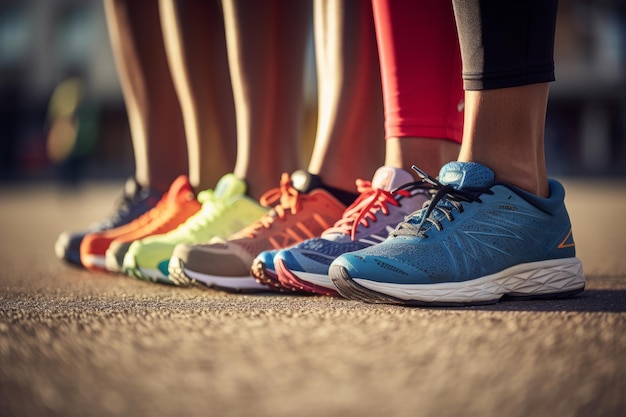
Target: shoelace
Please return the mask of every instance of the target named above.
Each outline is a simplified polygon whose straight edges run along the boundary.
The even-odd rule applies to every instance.
[[[402,236],[419,237],[428,237],[425,233],[424,226],[427,222],[435,226],[438,231],[444,230],[440,221],[436,219],[433,213],[440,213],[444,215],[449,222],[455,220],[452,211],[455,209],[460,213],[464,212],[463,203],[477,202],[481,203],[480,195],[484,193],[493,194],[490,189],[483,187],[478,188],[470,187],[460,190],[450,184],[444,185],[415,166],[415,165],[411,167],[421,176],[423,182],[430,184],[436,192],[432,198],[424,204],[424,208],[418,212],[417,217],[422,217],[420,222],[416,224],[410,220],[418,220],[413,216],[408,217],[405,222],[401,222],[391,234],[392,237]]]
[[[280,186],[270,190],[263,194],[259,200],[261,205],[265,207],[273,207],[270,211],[261,217],[258,221],[247,228],[244,233],[246,237],[254,238],[260,229],[264,228],[268,230],[277,219],[284,220],[289,212],[294,216],[301,208],[303,203],[309,196],[300,192],[292,186],[290,175],[283,172],[280,182]]]
[[[377,188],[373,188],[371,182],[366,180],[357,179],[356,184],[360,195],[344,212],[343,216],[331,228],[326,231],[328,233],[341,233],[350,235],[351,240],[355,240],[358,227],[362,225],[367,228],[371,222],[377,222],[377,213],[381,213],[385,216],[389,215],[389,205],[396,206],[400,206],[397,197],[406,197],[411,195],[410,190],[404,189],[399,189],[392,192]]]
[[[204,190],[199,193],[197,198],[202,206],[199,212],[193,215],[186,221],[179,226],[180,231],[197,231],[202,229],[221,215],[227,208],[224,199],[217,196],[216,195],[213,190]]]

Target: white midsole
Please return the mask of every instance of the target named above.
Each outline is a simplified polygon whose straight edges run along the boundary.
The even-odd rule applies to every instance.
[[[235,289],[258,289],[269,290],[271,289],[259,283],[251,276],[228,277],[220,276],[215,276],[196,272],[185,268],[184,273],[190,278],[204,283],[208,285],[215,285],[221,287]]]
[[[336,290],[336,288],[331,281],[328,274],[324,275],[311,273],[300,271],[295,271],[291,270],[291,274],[292,273],[304,281],[329,289]]]
[[[404,284],[384,283],[358,278],[352,278],[356,283],[371,290],[405,300],[413,300],[427,302],[477,302],[497,300],[504,295],[514,295],[518,296],[555,294],[584,288],[585,281],[580,260],[576,257],[535,262],[516,265],[494,274],[467,281],[430,284]]]
[[[105,257],[101,255],[83,255],[85,256],[81,256],[81,262],[85,265],[91,267],[96,267],[100,268],[105,269]]]

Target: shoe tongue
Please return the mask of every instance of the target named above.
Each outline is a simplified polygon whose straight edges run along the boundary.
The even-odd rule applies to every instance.
[[[173,181],[167,193],[167,201],[175,203],[178,199],[182,197],[186,197],[189,192],[193,194],[193,190],[188,178],[186,175],[180,175]]]
[[[384,166],[379,168],[378,168],[373,177],[372,182],[373,188],[380,189],[387,191],[391,191],[398,187],[410,182],[415,181],[411,174],[402,169]]]
[[[317,175],[311,174],[303,170],[298,170],[293,172],[290,177],[292,185],[295,189],[302,193],[307,193],[316,188],[321,188],[322,184],[321,179]]]
[[[449,184],[458,189],[476,187],[484,187],[489,185],[494,182],[495,177],[493,171],[485,166],[477,163],[469,162],[450,162],[442,167],[439,176],[439,181],[443,184]]]
[[[233,174],[226,174],[219,180],[214,190],[214,195],[219,198],[227,199],[231,197],[245,194],[246,190],[246,186],[244,181],[238,178]]]

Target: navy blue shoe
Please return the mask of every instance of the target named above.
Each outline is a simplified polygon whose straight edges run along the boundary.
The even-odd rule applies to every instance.
[[[109,217],[97,223],[91,225],[87,230],[78,232],[62,232],[55,243],[55,250],[56,256],[60,259],[79,266],[83,266],[80,260],[80,246],[83,239],[88,233],[106,230],[118,227],[128,223],[132,221],[154,207],[163,194],[148,188],[144,188],[139,185],[134,178],[129,178],[125,183],[123,193],[114,213]]]
[[[358,251],[341,255],[330,265],[330,277],[340,294],[348,298],[364,301],[413,305],[434,305],[451,306],[495,303],[504,296],[524,298],[553,298],[571,296],[584,290],[585,282],[581,262],[576,256],[570,221],[564,203],[564,188],[556,180],[549,180],[550,198],[540,198],[511,185],[495,181],[493,172],[485,166],[475,163],[452,162],[443,167],[438,180],[421,173],[425,181],[431,183],[437,192],[426,207],[410,216],[398,226],[386,241]]]

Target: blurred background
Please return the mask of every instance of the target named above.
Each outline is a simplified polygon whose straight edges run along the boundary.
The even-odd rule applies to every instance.
[[[124,178],[133,174],[134,164],[128,122],[108,38],[102,0],[0,0],[0,182],[56,181],[71,185],[83,180]],[[556,51],[557,81],[552,86],[548,112],[546,151],[550,175],[561,176],[605,176],[622,177],[626,175],[626,0],[561,0],[557,28]],[[311,108],[315,108],[314,88],[307,88]],[[311,61],[310,82],[314,83],[314,69]]]

